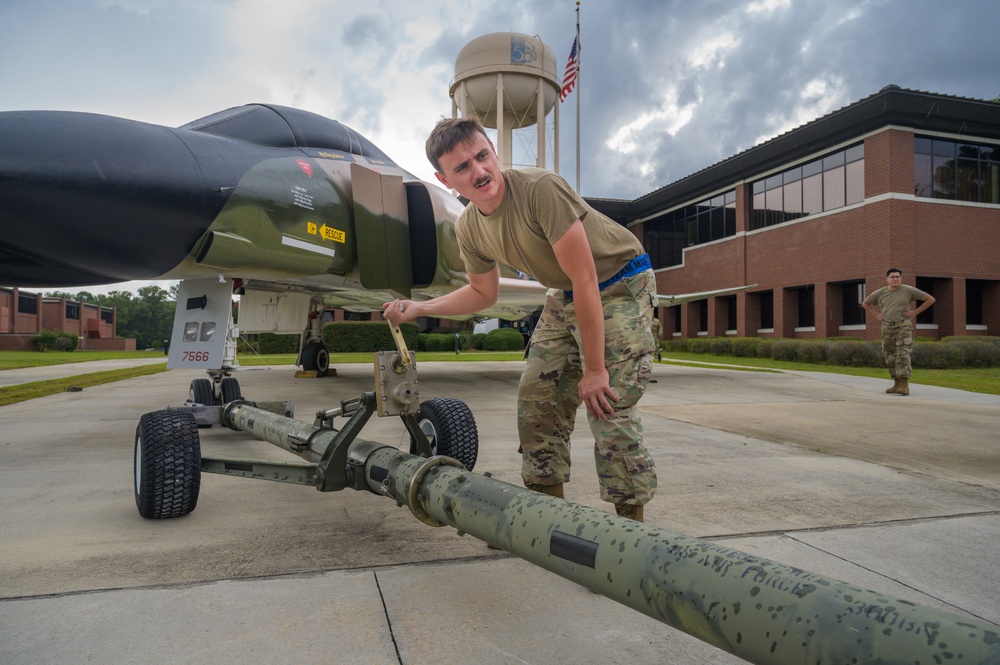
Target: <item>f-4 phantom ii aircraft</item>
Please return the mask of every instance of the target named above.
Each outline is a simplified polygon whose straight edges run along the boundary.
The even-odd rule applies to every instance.
[[[231,315],[233,293],[239,293],[239,332],[301,333],[299,365],[324,374],[330,362],[320,334],[321,311],[331,306],[353,311],[379,311],[383,302],[398,297],[420,299],[436,297],[468,283],[452,226],[464,205],[449,192],[411,176],[367,140],[339,122],[305,111],[274,105],[254,104],[234,108],[173,128],[95,114],[49,111],[0,112],[0,283],[21,287],[82,286],[137,280],[181,280],[167,366],[224,371],[235,366],[235,329]],[[544,287],[512,270],[503,276],[498,303],[480,315],[514,320],[526,317],[543,303]],[[671,304],[740,289],[667,297]]]

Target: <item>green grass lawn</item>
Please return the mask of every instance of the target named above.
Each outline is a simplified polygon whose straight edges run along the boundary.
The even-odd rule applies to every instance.
[[[692,364],[703,363],[715,363],[724,365],[775,370],[792,370],[834,373],[885,379],[887,384],[891,381],[885,368],[849,367],[782,361],[766,359],[671,352],[664,351],[661,356],[666,360]],[[910,381],[914,383],[959,389],[974,392],[1000,395],[1000,368],[939,370],[935,369],[923,369],[916,367],[913,371]]]
[[[165,358],[162,352],[149,351],[133,352],[84,351],[64,352],[16,352],[0,351],[0,370],[122,358],[164,358],[164,363],[128,369],[84,374],[68,378],[0,388],[0,406],[65,391],[69,387],[84,387],[165,371]],[[802,370],[871,377],[889,380],[886,369],[845,367],[760,359],[687,353],[663,352],[664,362],[695,365],[709,363],[735,369],[740,368],[760,371]],[[911,379],[914,383],[953,388],[975,392],[1000,395],[1000,368],[979,369],[936,370],[915,368]],[[471,351],[458,354],[451,352],[418,352],[417,361],[430,362],[521,361],[522,352],[492,352]],[[254,355],[241,353],[239,360],[241,366],[294,365],[297,354]],[[330,353],[330,365],[372,363],[373,355],[369,352],[357,353]]]
[[[166,363],[166,357],[162,351],[84,351],[79,350],[71,352],[55,351],[0,351],[0,370],[45,366],[101,360],[132,358],[162,358]]]

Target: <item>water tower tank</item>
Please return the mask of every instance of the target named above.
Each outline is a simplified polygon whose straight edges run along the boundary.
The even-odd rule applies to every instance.
[[[486,127],[498,129],[498,149],[503,165],[511,166],[511,130],[541,122],[539,129],[539,165],[544,165],[544,119],[555,105],[560,90],[554,53],[540,38],[518,33],[503,32],[486,34],[472,40],[460,51],[455,64],[455,76],[450,88],[453,105],[453,116],[459,110],[463,117],[475,117]]]
[[[514,117],[517,128],[537,122],[537,93],[539,78],[543,81],[543,113],[548,113],[554,105],[558,95],[559,88],[553,51],[538,38],[522,34],[505,32],[483,35],[471,41],[460,52],[455,63],[455,75],[450,92],[453,98],[464,82],[465,94],[472,106],[470,109],[486,127],[496,128],[498,74],[502,74],[503,94],[503,110]]]

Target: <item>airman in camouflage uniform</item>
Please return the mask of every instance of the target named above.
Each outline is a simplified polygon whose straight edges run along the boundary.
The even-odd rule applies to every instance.
[[[569,481],[569,441],[579,405],[585,405],[595,441],[595,455],[603,498],[615,504],[617,514],[643,521],[643,506],[652,497],[656,482],[652,459],[642,444],[642,428],[636,404],[649,380],[654,347],[649,318],[656,303],[654,274],[640,242],[630,231],[592,208],[558,174],[542,169],[501,169],[494,147],[479,122],[468,117],[440,120],[427,140],[426,151],[438,180],[470,201],[454,226],[469,283],[446,295],[426,301],[398,300],[384,304],[386,319],[398,324],[424,316],[456,316],[486,310],[498,300],[501,264],[520,270],[550,289],[539,323],[534,332],[519,390],[518,426],[521,443],[523,480],[529,488],[562,498],[564,482]]]
[[[894,383],[885,393],[905,396],[909,394],[908,381],[911,375],[911,351],[913,343],[913,324],[918,314],[933,305],[935,301],[934,297],[920,290],[902,283],[902,272],[897,268],[890,268],[886,273],[887,286],[877,290],[864,299],[862,306],[870,314],[880,321],[884,360]],[[914,309],[911,304],[915,301],[922,301],[921,305]]]
[[[610,375],[610,383],[621,399],[614,403],[614,415],[603,421],[588,412],[588,421],[595,440],[594,453],[602,499],[620,506],[642,506],[653,497],[656,480],[653,460],[642,444],[642,425],[637,406],[650,377],[654,347],[650,323],[655,302],[655,278],[650,270],[616,282],[601,293],[605,320],[605,364]],[[561,290],[549,289],[541,318],[533,333],[527,361],[518,389],[518,424],[522,458],[522,475],[527,486],[539,490],[570,481],[570,438],[581,401],[576,389],[582,372],[581,343],[574,305]]]

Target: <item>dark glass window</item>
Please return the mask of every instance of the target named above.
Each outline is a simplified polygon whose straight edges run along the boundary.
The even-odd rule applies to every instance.
[[[823,191],[822,174],[817,174],[804,179],[803,182],[803,213],[807,215],[819,213],[823,211]]]
[[[697,302],[697,304],[699,315],[699,332],[706,332],[708,329],[708,301],[704,299]]]
[[[984,288],[984,282],[980,280],[966,280],[966,325],[983,325],[983,310]]]
[[[36,296],[30,295],[25,295],[19,294],[18,301],[18,313],[25,314],[32,314],[34,315],[38,313]]]
[[[735,235],[736,231],[736,200],[735,191],[730,191],[725,194],[724,199],[724,213],[725,217],[724,228],[724,237],[730,237]]]
[[[750,230],[754,230],[766,227],[766,215],[765,194],[762,192],[753,195]]]
[[[830,210],[846,206],[846,175],[844,166],[839,166],[830,170],[824,171],[823,178],[823,206],[824,210]]]
[[[773,291],[763,291],[758,294],[760,305],[760,329],[773,329]]]
[[[935,278],[916,276],[916,288],[932,296],[934,295]],[[934,308],[933,306],[928,309],[920,313],[917,317],[917,323],[922,324],[934,324]]]
[[[865,285],[863,280],[848,282],[841,284],[842,292],[842,325],[862,325],[865,323],[864,310],[861,304],[865,295]]]
[[[737,300],[736,296],[725,296],[727,317],[726,330],[736,330],[738,325],[737,316]]]
[[[914,154],[915,196],[975,202],[1000,203],[1000,156],[996,146],[952,141],[915,136]]]
[[[786,218],[789,220],[795,219],[802,216],[802,180],[797,180],[784,185],[783,192],[784,210],[786,214]]]
[[[862,202],[864,199],[864,161],[855,161],[846,165],[846,204],[850,205]]]
[[[67,302],[65,312],[66,319],[73,320],[80,320],[80,307],[78,303],[73,303]]]
[[[101,312],[100,316],[101,320],[108,324],[113,324],[113,310],[106,308],[101,308]]]
[[[805,215],[810,215],[862,202],[864,198],[864,144],[857,144],[847,149],[833,153],[822,158],[751,183],[753,193],[751,215],[751,230],[794,220]]]
[[[915,154],[914,171],[915,180],[914,195],[920,197],[931,197],[933,192],[932,166],[932,157],[928,154]]]
[[[735,190],[730,190],[724,194],[673,210],[646,221],[644,225],[644,244],[651,257],[654,268],[658,268],[682,264],[683,259],[683,248],[733,236],[736,232]]]
[[[797,306],[797,327],[811,327],[815,326],[814,302],[815,289],[812,285],[796,288]]]

